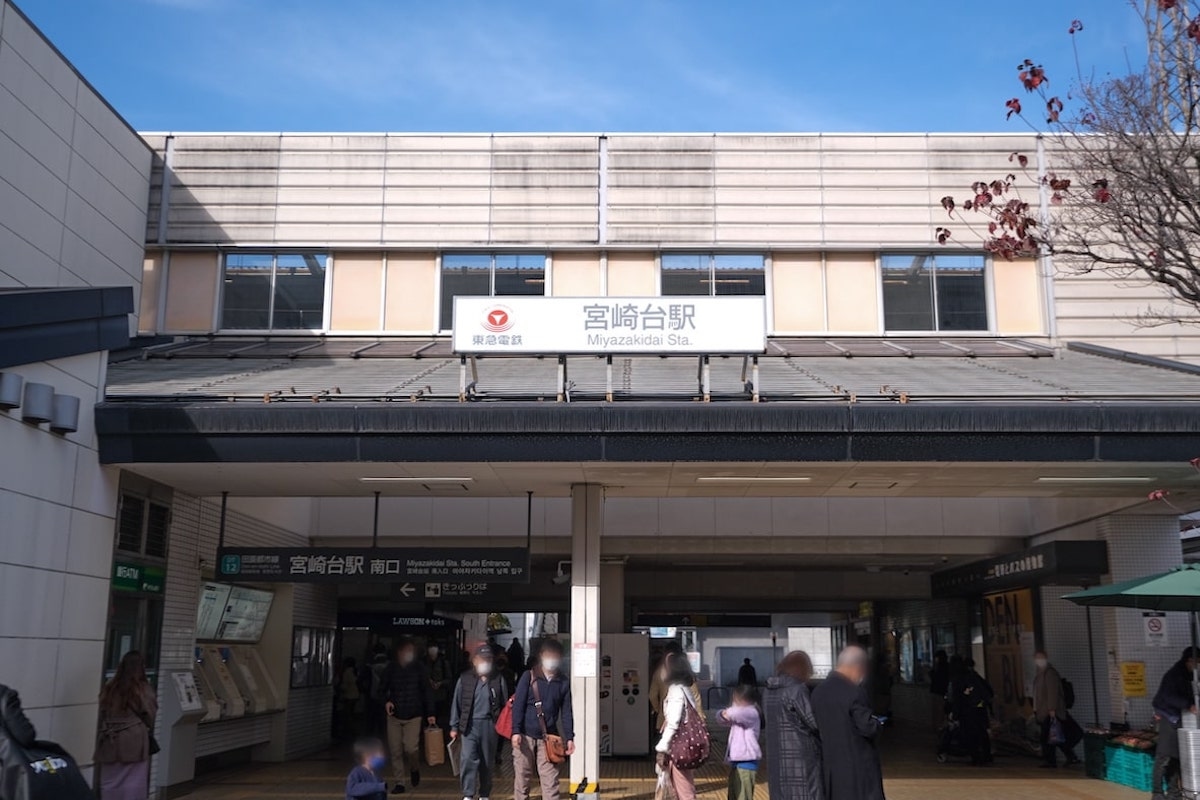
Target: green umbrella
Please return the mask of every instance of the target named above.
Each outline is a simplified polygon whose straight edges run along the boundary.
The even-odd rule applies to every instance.
[[[1168,572],[1113,584],[1098,586],[1064,596],[1068,600],[1083,606],[1120,607],[1156,611],[1173,611],[1190,613],[1193,652],[1197,652],[1197,617],[1200,612],[1200,564],[1186,564]],[[1193,678],[1194,700],[1200,706],[1200,659],[1197,659]]]

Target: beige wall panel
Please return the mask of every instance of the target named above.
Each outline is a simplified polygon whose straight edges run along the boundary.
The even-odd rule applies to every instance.
[[[601,266],[599,253],[579,253],[559,252],[553,254],[551,261],[551,287],[553,296],[580,297],[597,296],[602,295]]]
[[[157,333],[159,295],[163,271],[163,254],[159,252],[147,252],[143,262],[143,271],[139,304],[137,329],[138,333]]]
[[[383,271],[382,254],[376,253],[339,252],[333,256],[332,281],[330,303],[330,330],[335,332],[346,331],[373,331],[381,329],[381,297],[383,290]]]
[[[1022,259],[1009,262],[1002,259],[995,259],[992,266],[995,309],[996,313],[995,328],[1000,335],[1020,335],[1041,334],[1045,329],[1042,310],[1043,306],[1039,284],[1037,261],[1033,259]]]
[[[815,246],[821,242],[822,231],[819,224],[788,224],[767,226],[763,225],[735,225],[722,223],[719,228],[719,244],[729,244],[762,246],[764,242],[779,244]]]
[[[163,333],[206,333],[212,331],[214,312],[218,299],[216,295],[218,291],[219,254],[215,252],[187,252],[177,251],[170,254],[167,269],[167,288],[165,302]]]
[[[387,274],[384,328],[390,331],[415,332],[425,333],[436,330],[435,305],[438,289],[438,280],[436,256],[432,253],[412,253],[392,252],[387,254],[386,276]]]
[[[826,290],[830,333],[877,333],[881,328],[879,305],[879,288],[875,253],[828,253],[826,259]]]
[[[772,298],[774,332],[789,333],[813,333],[823,331],[825,327],[821,255],[817,253],[777,253],[772,254],[771,276],[772,288],[770,294]]]
[[[867,219],[856,224],[825,224],[824,229],[824,241],[831,245],[847,245],[869,247],[877,247],[881,244],[927,249],[937,246],[932,239],[932,228],[927,224],[898,225],[894,224],[876,224]]]
[[[535,221],[524,225],[493,225],[491,232],[491,243],[520,244],[538,243],[553,244],[576,244],[581,242],[594,241],[596,237],[596,226],[592,224],[584,227],[560,225],[556,226],[537,225]]]
[[[656,259],[654,253],[609,252],[607,259],[607,296],[654,296],[658,294],[658,280]]]

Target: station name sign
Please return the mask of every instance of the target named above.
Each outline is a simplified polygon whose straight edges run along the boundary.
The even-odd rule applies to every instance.
[[[1109,570],[1107,543],[1103,541],[1056,541],[1033,547],[1024,551],[935,572],[931,577],[932,594],[936,597],[964,597],[1000,590],[1045,585],[1094,585]]]
[[[453,347],[456,353],[489,355],[520,354],[657,354],[761,354],[766,348],[766,311],[764,298],[736,296],[675,296],[667,297],[454,297]]]
[[[516,583],[528,583],[528,551],[523,548],[423,548],[319,547],[315,548],[221,548],[217,555],[217,578],[261,582],[332,583],[385,583],[434,581]]]

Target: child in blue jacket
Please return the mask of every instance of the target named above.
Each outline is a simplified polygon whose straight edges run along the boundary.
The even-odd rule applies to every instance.
[[[347,776],[346,795],[347,800],[387,800],[387,787],[380,774],[388,762],[382,743],[379,739],[365,738],[355,742],[354,751],[357,764]]]

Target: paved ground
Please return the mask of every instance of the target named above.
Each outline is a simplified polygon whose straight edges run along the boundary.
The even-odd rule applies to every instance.
[[[890,731],[885,747],[886,792],[889,800],[1012,800],[1017,797],[1038,800],[1144,800],[1145,795],[1128,788],[1084,777],[1079,767],[1051,771],[1038,769],[1036,760],[1019,757],[999,757],[995,765],[978,769],[962,764],[937,764],[923,737],[905,736],[901,731]],[[287,764],[246,767],[203,779],[185,798],[193,800],[324,800],[343,797],[348,758],[340,753],[331,753]],[[654,776],[648,760],[604,761],[600,792],[605,800],[643,800],[654,797]],[[446,768],[426,769],[420,790],[405,794],[406,800],[458,800],[458,784]],[[697,781],[703,800],[723,800],[725,796],[725,766],[713,763],[703,770]],[[511,765],[497,782],[494,800],[511,799]],[[755,800],[769,800],[766,788],[761,782]]]

